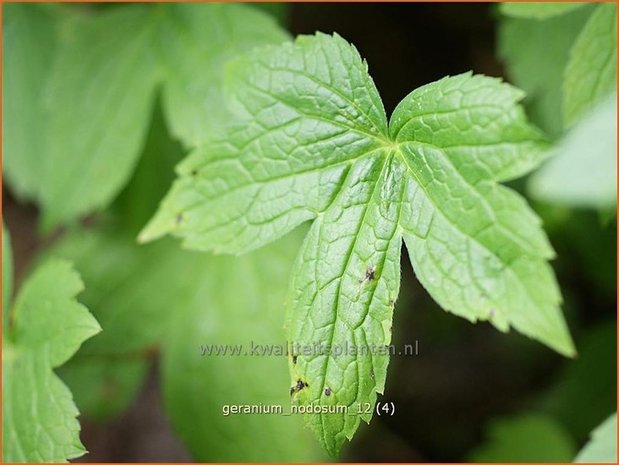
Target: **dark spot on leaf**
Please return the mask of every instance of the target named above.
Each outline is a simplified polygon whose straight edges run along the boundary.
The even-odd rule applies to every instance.
[[[365,275],[363,279],[359,280],[360,284],[366,281],[371,281],[375,279],[375,273],[376,271],[374,266],[370,265],[365,271]]]
[[[375,279],[375,269],[373,266],[369,266],[366,271],[365,278],[367,281],[371,281]]]
[[[370,378],[374,379],[375,378],[375,374],[373,370],[374,369],[371,369],[369,374]]]
[[[183,216],[182,213],[178,213],[180,214],[177,214],[176,219],[176,224],[179,225],[180,225],[183,220]]]
[[[194,177],[197,176],[198,172],[196,169],[193,169],[190,174]]]
[[[292,358],[293,365],[294,364],[296,365],[297,364],[297,360],[298,356],[297,355],[293,355]]]
[[[299,378],[296,383],[295,385],[290,388],[290,393],[292,396],[295,392],[296,393],[309,386],[308,383]]]
[[[332,392],[330,388],[328,386],[326,389],[325,387],[324,393],[326,396],[330,396]]]

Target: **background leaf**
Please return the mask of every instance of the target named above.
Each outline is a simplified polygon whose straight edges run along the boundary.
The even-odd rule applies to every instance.
[[[564,118],[567,126],[574,123],[578,117],[587,112],[601,99],[616,89],[616,39],[617,35],[616,24],[617,15],[615,3],[600,3],[588,20],[571,50],[569,60],[565,72],[565,79],[563,87],[564,97]]]
[[[16,299],[13,314],[12,324],[3,339],[3,401],[2,405],[3,462],[57,462],[81,456],[86,451],[79,440],[79,424],[75,417],[78,413],[69,390],[51,370],[67,361],[84,341],[100,331],[100,327],[87,309],[75,300],[75,296],[83,287],[79,277],[68,262],[52,261],[43,265],[25,282]]]
[[[249,3],[251,6],[267,13],[272,17],[277,20],[278,23],[284,27],[288,26],[290,21],[290,13],[291,7],[289,3],[279,2],[252,2],[254,3]]]
[[[471,462],[569,462],[574,455],[575,451],[574,441],[558,422],[549,417],[536,413],[525,413],[494,420],[489,425],[486,432],[487,442],[482,445],[471,453],[468,459]]]
[[[615,412],[597,428],[592,433],[590,442],[581,450],[574,461],[578,463],[617,463],[617,416]]]
[[[500,10],[502,14],[518,18],[522,18],[543,19],[567,13],[586,5],[586,3],[570,2],[542,3],[540,2],[509,2],[500,4]]]
[[[6,79],[3,87],[5,98],[4,108],[9,122],[3,129],[8,136],[4,144],[7,178],[21,196],[36,201],[42,208],[42,227],[46,232],[56,225],[69,223],[81,216],[107,207],[129,180],[143,145],[158,85],[163,85],[164,110],[174,133],[188,148],[199,144],[228,114],[222,100],[223,68],[227,60],[244,50],[263,44],[284,41],[288,36],[271,17],[249,6],[208,4],[160,5],[113,6],[105,9],[62,9],[23,5],[8,8],[5,13],[6,39],[4,43]]]
[[[70,235],[50,252],[54,256],[73,258],[87,283],[93,283],[93,288],[83,296],[106,330],[83,347],[73,361],[62,372],[67,382],[82,386],[76,389],[79,404],[95,417],[105,419],[119,412],[131,399],[144,374],[144,365],[151,350],[162,350],[164,362],[163,378],[166,407],[175,428],[197,460],[257,460],[266,456],[278,461],[300,461],[315,458],[316,453],[300,427],[300,418],[277,415],[239,415],[235,417],[222,417],[222,405],[240,403],[290,406],[285,370],[285,357],[248,357],[209,359],[201,357],[199,344],[259,341],[272,344],[285,344],[282,307],[284,286],[273,292],[265,284],[282,280],[291,263],[289,250],[298,245],[298,239],[290,238],[256,256],[241,259],[212,257],[182,251],[170,240],[137,248],[132,237],[115,233],[81,233]],[[223,441],[212,430],[214,423],[227,440]],[[102,253],[108,258],[102,267]],[[232,434],[240,430],[245,431],[243,435]],[[243,293],[234,292],[240,287],[244,289]]]
[[[58,43],[58,26],[68,11],[57,5],[34,5],[11,3],[3,7],[3,57],[2,107],[3,119],[2,130],[3,178],[20,198],[37,199],[40,193],[40,172],[37,167],[41,154],[45,152],[45,132],[49,116],[44,108],[45,82],[44,77],[48,75]]]
[[[164,401],[173,425],[193,453],[195,459],[201,461],[306,461],[321,459],[309,431],[303,430],[301,415],[284,416],[290,409],[290,397],[286,372],[287,358],[285,353],[278,355],[251,355],[250,345],[257,344],[286,347],[286,339],[282,324],[284,291],[294,253],[299,243],[299,234],[294,234],[260,251],[241,258],[219,257],[203,257],[202,285],[195,287],[195,303],[175,322],[170,335],[163,344],[163,374]],[[240,344],[250,355],[230,356],[201,356],[201,346],[211,344],[231,345]],[[273,406],[280,407],[284,413],[223,415],[223,407],[236,405]]]
[[[242,415],[222,417],[222,404],[234,403],[230,393],[235,389],[237,402],[248,404],[277,403],[290,410],[285,357],[259,357],[206,359],[200,355],[200,343],[227,343],[237,332],[241,342],[267,337],[264,343],[285,343],[283,327],[283,296],[286,286],[275,287],[272,283],[282,278],[290,265],[284,258],[299,242],[292,237],[258,255],[242,259],[218,258],[184,252],[171,240],[138,247],[133,233],[153,211],[173,176],[172,166],[181,156],[180,146],[171,139],[160,111],[157,107],[144,150],[131,183],[122,192],[97,232],[75,231],[52,248],[50,255],[74,259],[90,288],[83,296],[100,320],[106,331],[86,345],[61,372],[64,380],[73,388],[78,406],[92,419],[103,421],[121,413],[135,397],[154,355],[161,353],[164,360],[162,376],[166,407],[175,428],[196,459],[211,460],[261,460],[265,455],[279,461],[313,460],[319,457],[314,444],[300,426],[301,418],[276,415]],[[214,424],[234,437],[240,429],[245,432],[237,441],[223,440],[209,433]],[[194,373],[194,381],[188,382],[186,369]],[[211,325],[217,325],[219,331],[212,334]],[[252,372],[251,384],[246,378]],[[245,293],[236,292],[241,286]],[[196,429],[197,422],[205,425]]]
[[[527,95],[525,102],[530,118],[552,136],[557,137],[563,130],[563,122],[561,116],[563,109],[563,77],[570,50],[580,31],[593,10],[594,5],[587,5],[571,12],[542,20],[510,17],[501,18],[498,31],[498,54],[505,63],[509,77],[517,86],[525,91]],[[537,8],[556,4],[540,4],[518,3],[518,8],[531,6]]]
[[[593,327],[580,336],[579,355],[575,360],[564,363],[561,370],[553,376],[552,386],[540,397],[538,408],[560,421],[577,441],[584,441],[592,429],[602,421],[616,406],[616,396],[617,388],[615,372],[617,361],[615,348],[617,343],[615,321]]]
[[[224,69],[226,62],[243,52],[264,44],[283,42],[289,38],[288,34],[277,26],[273,18],[249,6],[210,3],[201,5],[189,4],[167,4],[158,41],[162,63],[166,72],[163,96],[165,112],[173,135],[183,142],[186,147],[192,148],[201,144],[213,133],[215,128],[231,118],[223,97]]]
[[[152,46],[156,24],[152,9],[144,6],[134,6],[130,8],[112,8],[99,14],[78,16],[63,32],[50,78],[46,104],[50,113],[45,152],[36,155],[36,162],[44,165],[32,171],[42,173],[38,181],[41,185],[42,221],[44,229],[69,221],[82,214],[105,207],[125,184],[134,168],[143,143],[154,99],[156,85],[160,79],[160,72]]]
[[[533,197],[560,205],[609,209],[616,205],[617,115],[616,94],[614,93],[605,99],[573,126],[551,151],[552,157],[529,181],[529,191]]]

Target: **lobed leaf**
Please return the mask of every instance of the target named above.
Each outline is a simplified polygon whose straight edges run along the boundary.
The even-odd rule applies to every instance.
[[[559,309],[560,295],[552,270],[546,262],[554,254],[537,217],[520,196],[493,181],[510,179],[529,170],[542,159],[543,153],[539,133],[526,125],[523,111],[515,105],[522,93],[496,79],[481,76],[459,75],[418,89],[405,98],[392,117],[392,136],[399,142],[403,162],[408,172],[401,225],[413,267],[420,281],[438,303],[447,310],[471,320],[488,320],[500,330],[507,330],[510,325],[527,335],[542,341],[563,354],[573,355],[572,343]]]
[[[616,405],[617,379],[614,372],[617,364],[616,341],[616,325],[614,320],[589,328],[580,335],[578,357],[573,360],[565,361],[562,367],[552,379],[552,386],[542,397],[540,407],[567,428],[571,436],[580,442],[588,437],[592,429],[599,424]],[[598,224],[593,227],[585,229],[588,238],[599,243],[601,236],[589,232],[589,229],[599,229]],[[599,256],[594,254],[596,266],[600,263]],[[614,238],[616,234],[611,230],[606,235]],[[582,222],[578,222],[576,227],[582,231]],[[614,264],[609,274],[614,274]],[[593,378],[596,383],[590,383]]]
[[[78,412],[73,402],[71,393],[54,373],[53,369],[65,363],[78,349],[83,342],[100,331],[100,327],[88,310],[74,299],[83,287],[81,280],[69,263],[62,261],[51,261],[38,268],[25,283],[17,296],[12,315],[11,324],[4,336],[2,364],[3,374],[2,423],[3,462],[62,462],[81,456],[86,452],[79,439],[80,426],[76,418]]]
[[[92,416],[103,419],[122,411],[143,381],[149,356],[156,351],[161,353],[163,394],[166,411],[174,428],[197,461],[253,461],[266,459],[276,461],[307,461],[319,459],[318,453],[303,430],[301,417],[281,414],[222,415],[223,405],[279,405],[287,409],[288,391],[285,369],[286,355],[206,357],[201,354],[201,346],[208,344],[241,344],[249,352],[251,343],[285,346],[285,337],[280,316],[285,286],[274,286],[278,281],[283,284],[299,241],[294,237],[289,237],[257,253],[243,258],[213,257],[182,251],[170,240],[139,247],[135,245],[134,237],[107,229],[96,233],[80,232],[66,236],[49,254],[73,259],[89,287],[84,297],[106,331],[85,345],[61,373],[69,384],[75,383],[78,404]]]
[[[365,67],[356,52],[338,36],[332,44],[326,36],[318,36],[317,40],[299,38],[300,47],[308,46],[300,55],[291,43],[282,46],[276,63],[269,62],[275,49],[268,48],[256,53],[256,60],[238,60],[230,70],[228,76],[238,104],[238,123],[230,129],[231,137],[214,138],[192,153],[178,168],[180,177],[165,200],[163,206],[139,236],[141,241],[151,240],[170,232],[183,237],[185,246],[195,249],[241,253],[258,247],[283,235],[298,225],[326,209],[343,181],[350,160],[378,148],[380,137],[387,132],[383,109],[375,110],[373,105],[380,100],[377,92],[366,76]],[[337,81],[332,81],[330,56],[324,54],[322,43],[339,59]],[[323,102],[313,102],[317,90],[325,93]],[[315,70],[314,75],[304,75],[305,62]],[[267,78],[271,72],[279,76],[279,81]],[[328,154],[317,158],[314,153]]]
[[[284,280],[299,241],[290,237],[258,254],[241,259],[217,258],[181,251],[171,240],[139,247],[135,242],[134,227],[145,214],[151,214],[161,194],[160,189],[171,181],[174,172],[166,169],[171,161],[180,159],[179,147],[170,140],[160,114],[156,112],[146,145],[132,182],[116,201],[106,227],[97,232],[78,231],[64,237],[49,253],[75,261],[88,286],[83,297],[107,331],[83,348],[59,373],[72,389],[83,415],[102,420],[117,415],[125,409],[143,382],[153,356],[160,352],[163,362],[162,381],[166,409],[173,426],[196,460],[264,460],[289,461],[316,460],[320,457],[300,418],[275,414],[222,416],[222,404],[280,405],[287,409],[288,394],[285,356],[205,357],[201,355],[201,345],[240,342],[249,350],[248,341],[286,345],[280,316],[285,286],[276,287],[275,283]],[[221,440],[220,434],[204,435],[215,427],[227,439]],[[130,208],[139,201],[140,209]]]
[[[179,177],[140,237],[143,242],[170,233],[183,238],[186,248],[239,254],[271,242],[305,220],[314,220],[292,271],[287,322],[289,342],[302,348],[290,360],[293,403],[327,409],[335,405],[345,405],[349,412],[307,413],[306,420],[328,452],[336,455],[345,439],[352,437],[362,418],[368,422],[372,414],[354,414],[357,403],[374,404],[385,383],[389,352],[368,350],[390,344],[393,306],[398,293],[401,238],[406,241],[411,261],[421,282],[444,308],[471,320],[489,320],[502,331],[511,326],[569,356],[575,352],[559,308],[560,296],[548,259],[554,254],[535,214],[517,194],[497,183],[526,174],[543,160],[546,145],[539,132],[528,124],[518,102],[524,94],[497,79],[467,74],[446,78],[413,91],[396,109],[389,125],[376,89],[358,52],[340,36],[315,35],[298,37],[295,42],[260,49],[230,64],[229,90],[239,122],[224,129],[179,166]],[[334,347],[366,348],[335,354]],[[305,350],[321,343],[325,350]]]

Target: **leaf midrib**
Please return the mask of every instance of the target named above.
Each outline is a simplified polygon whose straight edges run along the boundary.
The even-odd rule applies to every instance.
[[[358,223],[358,227],[354,239],[349,248],[343,270],[339,280],[336,294],[334,298],[335,306],[335,313],[332,331],[330,331],[328,347],[332,347],[335,331],[335,323],[339,320],[341,304],[339,304],[341,293],[343,277],[350,264],[351,259],[359,236],[359,229],[364,225],[370,206],[373,202],[377,192],[379,193],[380,181],[383,177],[386,168],[389,164],[393,157],[393,153],[385,156],[380,172],[376,179],[372,188],[372,193],[365,207],[363,215]],[[325,389],[327,374],[329,370],[329,363],[332,357],[327,355],[325,357],[324,368],[321,370],[323,374],[321,383],[321,387],[317,392],[319,396],[319,404],[322,404],[322,396],[320,395]],[[324,415],[321,415],[323,438],[325,444],[329,444],[327,436],[327,430],[324,424]],[[331,205],[338,199],[336,195]]]

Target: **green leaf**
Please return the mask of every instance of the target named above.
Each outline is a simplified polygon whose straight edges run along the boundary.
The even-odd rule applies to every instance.
[[[617,35],[616,24],[617,20],[616,3],[601,3],[590,17],[577,39],[570,52],[570,56],[565,73],[565,78],[563,87],[564,97],[564,118],[567,126],[571,125],[583,114],[587,112],[601,99],[616,89],[616,41]]]
[[[519,18],[528,18],[540,20],[555,16],[561,15],[572,11],[586,5],[586,3],[570,2],[542,3],[530,2],[509,2],[500,4],[500,11],[503,15]]]
[[[229,117],[223,97],[223,70],[225,63],[240,53],[260,45],[283,42],[288,39],[288,34],[278,27],[273,18],[249,6],[210,3],[201,5],[189,4],[167,4],[158,39],[162,62],[166,72],[163,96],[165,112],[170,124],[172,134],[189,147],[200,145],[215,128]]]
[[[183,251],[171,240],[138,247],[134,238],[112,227],[99,232],[75,232],[57,244],[49,254],[74,260],[88,286],[83,298],[100,321],[105,331],[84,346],[71,363],[64,367],[62,375],[75,390],[78,404],[97,419],[105,419],[121,411],[128,403],[143,379],[143,364],[153,354],[161,352],[163,360],[162,380],[166,407],[174,428],[198,461],[312,461],[320,458],[303,428],[300,416],[264,415],[239,415],[223,417],[222,404],[281,405],[288,410],[289,389],[287,381],[285,356],[261,357],[202,357],[200,344],[244,344],[247,348],[252,342],[285,345],[281,303],[284,299],[286,278],[300,238],[291,237],[254,255],[242,258],[214,257]],[[220,432],[213,435],[204,435],[205,430]]]
[[[135,168],[146,134],[157,89],[162,85],[165,112],[173,133],[187,146],[194,147],[229,115],[222,100],[223,68],[226,62],[240,52],[264,44],[284,41],[288,37],[271,17],[249,6],[205,4],[114,6],[102,11],[78,12],[27,5],[7,7],[4,22],[8,32],[4,45],[4,102],[6,139],[3,146],[8,182],[23,196],[34,200],[42,207],[42,229],[47,230],[61,223],[70,223],[80,216],[107,207],[126,184]]]
[[[505,63],[510,80],[527,93],[525,102],[530,118],[552,136],[558,136],[563,130],[563,122],[561,117],[563,102],[563,77],[570,50],[578,35],[591,13],[594,6],[590,5],[572,12],[546,19],[542,21],[523,18],[502,18],[498,30],[498,54]],[[525,6],[529,4],[519,4]]]
[[[67,11],[57,5],[33,5],[13,3],[3,6],[3,52],[2,111],[3,115],[2,132],[3,177],[19,197],[31,199],[37,198],[40,187],[40,174],[35,165],[42,159],[36,157],[45,151],[44,129],[47,124],[48,116],[44,111],[44,77],[48,75],[57,45],[57,28],[61,17]]]
[[[83,289],[82,281],[69,263],[62,261],[50,261],[37,269],[25,283],[17,296],[13,313],[12,324],[3,340],[3,394],[2,398],[3,462],[60,462],[83,455],[86,451],[79,440],[79,424],[75,417],[78,413],[70,392],[52,370],[66,362],[77,350],[84,341],[100,331],[100,327],[87,309],[75,300],[75,295]]]
[[[617,117],[616,93],[612,93],[573,126],[565,136],[552,150],[552,158],[529,180],[529,190],[532,196],[545,201],[562,205],[578,207],[608,208],[616,205]]]
[[[13,288],[13,267],[12,252],[10,235],[3,222],[2,227],[2,307],[2,316],[3,330],[7,329],[9,322],[11,300]]]
[[[101,14],[75,17],[63,32],[58,54],[50,77],[46,105],[50,110],[45,155],[32,154],[32,163],[42,163],[41,167],[32,171],[45,174],[39,179],[44,229],[69,221],[82,214],[105,207],[128,180],[136,164],[147,128],[160,71],[152,47],[153,36],[156,24],[150,8],[141,6],[112,8]]]
[[[300,237],[295,235],[253,254],[241,258],[219,257],[204,257],[200,286],[196,286],[196,302],[182,318],[176,320],[171,334],[163,346],[163,377],[164,401],[173,426],[192,452],[195,460],[207,462],[216,461],[259,461],[296,462],[322,460],[309,431],[303,429],[301,415],[284,415],[291,410],[286,368],[286,336],[282,326],[282,302],[285,296],[285,285]],[[238,356],[203,355],[201,351],[206,345],[223,347],[227,344],[231,347],[238,345],[248,352]],[[282,408],[282,413],[225,413],[224,408],[238,405]],[[273,351],[271,355],[251,354],[257,345]]]
[[[139,238],[144,241],[169,233],[182,237],[187,248],[239,254],[273,241],[309,218],[313,220],[292,272],[287,324],[290,343],[306,347],[318,342],[330,346],[366,347],[340,356],[322,351],[299,354],[291,369],[294,401],[304,405],[322,406],[345,405],[353,412],[358,403],[373,403],[384,388],[388,358],[386,351],[368,350],[390,344],[392,312],[398,292],[401,241],[405,239],[418,279],[445,309],[473,321],[486,319],[503,331],[513,327],[566,355],[575,353],[559,308],[560,295],[551,269],[546,261],[553,253],[535,215],[520,196],[497,183],[523,175],[541,162],[545,146],[539,132],[527,124],[522,110],[517,104],[523,93],[496,79],[465,74],[440,80],[411,92],[400,104],[388,123],[377,91],[357,50],[340,37],[316,34],[276,47],[261,48],[230,65],[228,82],[239,122],[191,154],[178,168],[179,178]],[[362,417],[367,422],[371,416],[339,413],[307,414],[307,421],[329,453],[336,454],[346,438],[352,437]]]
[[[616,413],[612,415],[592,432],[591,439],[578,454],[574,461],[577,463],[617,463],[617,416]]]
[[[158,199],[157,185],[164,184],[172,174],[162,168],[179,154],[166,133],[160,117],[157,112],[146,147],[133,179],[115,204],[112,221],[105,230],[98,233],[75,232],[56,245],[51,254],[74,259],[90,289],[84,297],[106,329],[99,340],[85,346],[60,374],[73,391],[81,411],[95,420],[105,420],[123,411],[143,381],[149,357],[160,351],[164,362],[162,377],[166,407],[174,428],[197,460],[259,460],[296,461],[319,460],[320,456],[307,433],[301,427],[301,418],[276,415],[246,415],[222,416],[222,404],[278,404],[287,408],[288,392],[285,357],[226,357],[207,359],[200,355],[200,344],[259,341],[265,343],[285,344],[280,305],[283,300],[284,287],[275,293],[271,290],[274,282],[285,280],[298,240],[289,240],[254,257],[239,261],[180,252],[172,241],[138,247],[133,236],[120,232],[137,224],[132,205],[139,205],[138,218]],[[209,440],[203,433],[215,427],[237,440],[222,440],[216,435]],[[194,381],[188,382],[188,371]],[[240,285],[244,293],[236,292]]]
[[[469,455],[468,462],[570,462],[575,452],[574,441],[559,423],[551,417],[535,413],[527,413],[495,420],[488,425],[486,436],[486,441]]]

